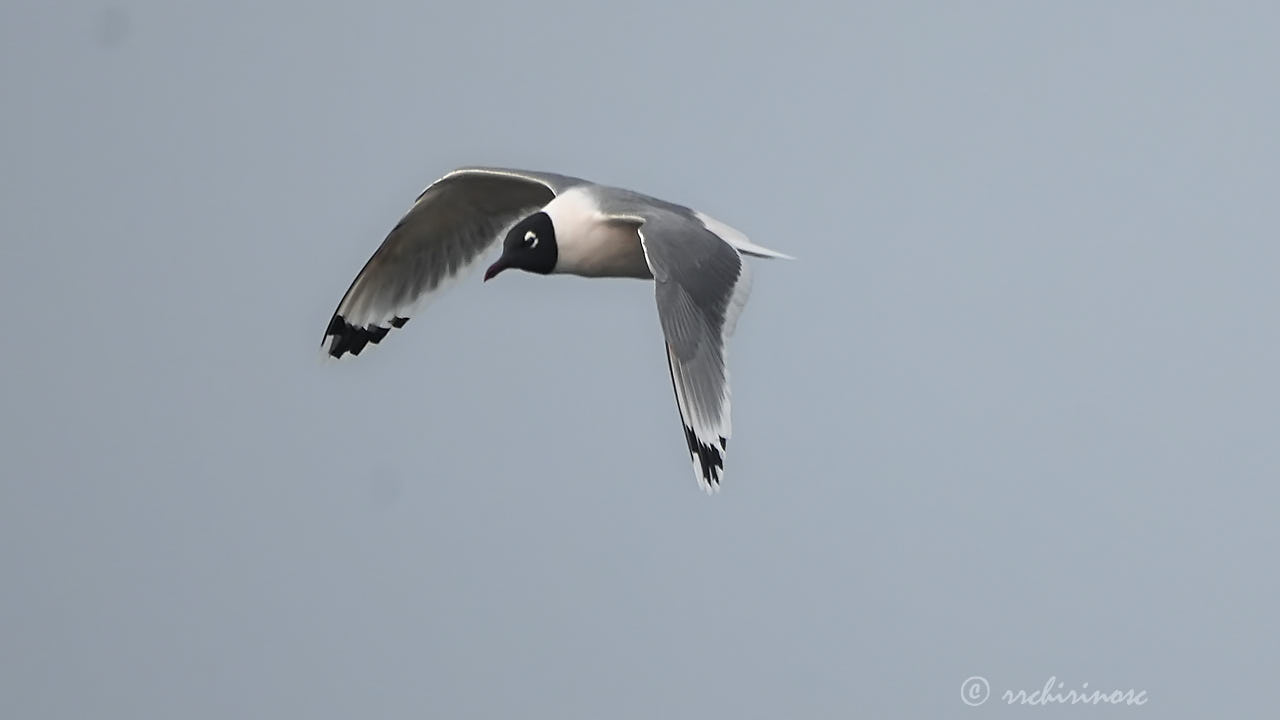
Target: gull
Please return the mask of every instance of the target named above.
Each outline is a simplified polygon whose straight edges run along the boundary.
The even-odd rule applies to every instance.
[[[750,290],[751,278],[742,256],[793,259],[753,243],[741,232],[701,212],[639,193],[553,173],[486,167],[463,167],[446,174],[423,191],[351,283],[326,329],[322,345],[330,356],[359,355],[367,345],[379,343],[393,328],[400,328],[434,296],[472,269],[501,241],[502,253],[483,275],[486,282],[505,270],[516,269],[541,275],[560,274],[653,280],[672,384],[696,478],[709,494],[719,489],[731,427],[729,378],[725,349]]]

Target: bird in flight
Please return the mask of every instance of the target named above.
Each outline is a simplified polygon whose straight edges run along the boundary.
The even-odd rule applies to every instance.
[[[509,268],[540,274],[565,273],[588,277],[621,277],[653,280],[671,379],[697,481],[709,493],[718,489],[723,477],[725,451],[731,434],[729,375],[726,365],[726,345],[750,291],[750,275],[742,256],[791,259],[787,255],[756,245],[735,229],[698,211],[638,193],[557,174],[498,168],[470,167],[454,170],[425,189],[364,266],[345,293],[325,331],[322,345],[330,356],[358,355],[369,343],[377,344],[394,328],[400,328],[436,294],[476,265],[501,241],[502,255],[485,271],[485,282]]]

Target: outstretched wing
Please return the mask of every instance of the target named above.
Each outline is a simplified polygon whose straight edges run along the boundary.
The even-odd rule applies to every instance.
[[[471,269],[499,241],[508,227],[540,208],[569,187],[584,183],[580,179],[554,174],[495,168],[463,168],[454,170],[426,188],[358,274],[344,296],[327,327],[322,344],[334,358],[348,352],[357,356],[368,343],[377,343],[393,328],[399,328],[432,296]]]
[[[750,274],[738,252],[691,212],[663,207],[636,213],[642,221],[638,230],[647,261],[655,278],[657,307],[666,342],[668,362],[677,401],[697,479],[707,492],[715,492],[723,478],[724,456],[731,433],[729,372],[726,363],[726,345],[750,291]]]

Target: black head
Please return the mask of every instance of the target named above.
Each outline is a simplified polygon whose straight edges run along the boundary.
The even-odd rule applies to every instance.
[[[512,268],[540,274],[550,274],[556,265],[558,253],[553,225],[549,216],[544,212],[538,212],[518,222],[508,233],[504,241],[502,255],[487,271],[485,275],[486,281],[504,270]]]

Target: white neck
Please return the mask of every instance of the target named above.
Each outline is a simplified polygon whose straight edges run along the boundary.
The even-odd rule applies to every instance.
[[[588,189],[577,186],[555,198],[542,209],[551,219],[555,232],[558,257],[554,272],[573,274],[590,277],[623,277],[652,278],[634,225],[623,221],[612,220],[603,214]]]

